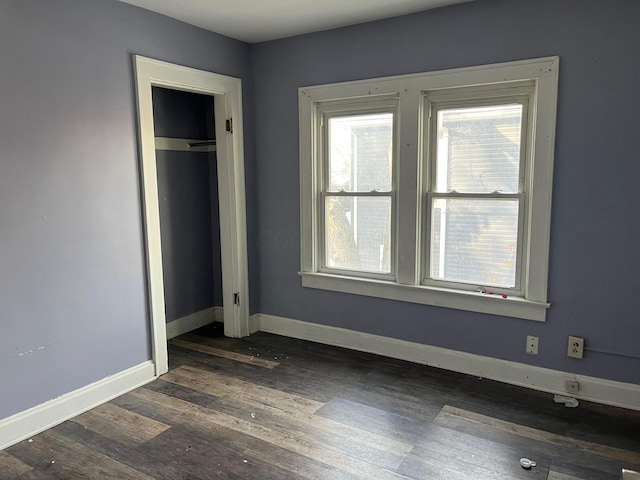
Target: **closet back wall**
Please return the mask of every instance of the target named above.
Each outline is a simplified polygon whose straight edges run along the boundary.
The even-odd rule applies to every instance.
[[[167,323],[222,304],[222,277],[220,251],[219,215],[217,193],[217,173],[215,152],[191,151],[156,150],[165,300]],[[213,97],[163,88],[153,87],[153,95],[155,136],[205,141],[215,138],[213,110]]]

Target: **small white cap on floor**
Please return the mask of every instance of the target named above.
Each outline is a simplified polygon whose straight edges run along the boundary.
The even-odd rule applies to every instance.
[[[523,468],[528,469],[529,469],[536,466],[536,462],[524,457],[520,459],[520,464]]]

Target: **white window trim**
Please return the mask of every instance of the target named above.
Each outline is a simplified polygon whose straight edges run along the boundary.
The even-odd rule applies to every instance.
[[[301,220],[301,274],[303,287],[314,288],[532,320],[545,321],[548,306],[547,294],[551,200],[559,57],[536,59],[416,74],[299,88]],[[421,285],[420,235],[419,222],[423,215],[422,208],[420,166],[423,151],[422,124],[424,92],[455,87],[494,84],[534,80],[536,93],[531,106],[535,135],[533,147],[535,166],[530,176],[528,213],[531,226],[522,259],[528,264],[525,290],[522,297],[496,295]],[[399,95],[400,129],[398,140],[399,165],[397,211],[402,217],[402,231],[397,224],[398,232],[396,256],[397,282],[319,272],[316,255],[318,215],[316,198],[318,193],[316,147],[318,141],[316,103],[340,99],[372,98],[383,95]]]

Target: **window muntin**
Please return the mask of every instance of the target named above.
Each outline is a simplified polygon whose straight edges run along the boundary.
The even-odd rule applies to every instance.
[[[395,265],[393,252],[395,241],[393,237],[394,225],[394,140],[396,124],[395,106],[374,106],[368,101],[361,105],[352,105],[348,110],[328,104],[319,110],[322,142],[321,188],[319,198],[319,207],[322,217],[320,232],[320,271],[328,272],[332,271],[375,278],[393,278]]]

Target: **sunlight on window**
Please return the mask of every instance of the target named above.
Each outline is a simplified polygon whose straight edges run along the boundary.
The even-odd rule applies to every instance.
[[[391,194],[384,196],[371,196],[380,193],[390,192],[392,184],[392,151],[393,113],[337,116],[329,119],[329,160],[328,164],[329,176],[328,192],[325,198],[325,261],[327,267],[332,268],[388,274],[391,270],[390,246],[391,242]],[[338,196],[330,193],[343,193]]]
[[[437,139],[436,192],[472,194],[471,198],[434,198],[431,214],[431,279],[512,288],[516,283],[516,266],[518,235],[519,199],[488,198],[486,194],[517,194],[520,189],[522,104],[512,104],[438,110],[437,119]]]

